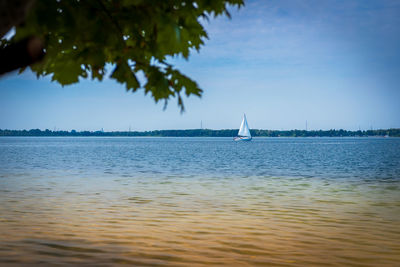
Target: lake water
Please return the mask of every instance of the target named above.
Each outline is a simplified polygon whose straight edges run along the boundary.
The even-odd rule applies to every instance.
[[[35,264],[50,265],[70,265],[75,264],[105,266],[129,264],[143,266],[152,265],[191,266],[208,264],[289,266],[315,265],[348,266],[399,266],[400,255],[400,138],[256,138],[251,142],[236,143],[230,138],[148,138],[2,137],[0,141],[0,265],[22,266]]]

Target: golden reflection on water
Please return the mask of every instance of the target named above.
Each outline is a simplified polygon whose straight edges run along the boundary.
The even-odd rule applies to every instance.
[[[145,265],[186,265],[222,264],[243,266],[262,265],[289,266],[313,265],[354,266],[396,266],[400,261],[400,211],[399,182],[379,183],[335,181],[300,178],[292,178],[172,179],[129,179],[101,180],[61,179],[45,179],[2,189],[0,196],[0,264],[17,266],[35,264],[89,264],[103,266],[123,264]]]

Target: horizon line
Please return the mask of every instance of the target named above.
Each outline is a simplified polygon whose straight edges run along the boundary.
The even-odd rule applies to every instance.
[[[89,132],[94,133],[99,132],[108,133],[123,132],[121,133],[138,132],[143,132],[166,131],[184,131],[193,130],[204,131],[208,130],[213,131],[225,131],[238,130],[239,128],[212,129],[210,128],[199,128],[177,129],[167,129],[145,130],[120,130],[104,131],[103,128],[98,130],[74,130],[76,129],[67,130],[55,129],[51,130],[47,128],[45,129],[38,128],[24,129],[1,129],[0,127],[0,131],[35,131],[37,130],[45,132],[78,132],[76,133],[83,132]],[[394,130],[400,130],[400,127],[392,127],[388,128],[382,128],[362,130],[361,129],[355,130],[349,130],[341,128],[319,129],[312,129],[314,130],[306,129],[279,129],[281,130],[275,129],[259,129],[255,128],[249,130],[251,131],[274,131],[278,132],[291,131],[303,131],[307,132],[320,131],[336,131],[359,132],[375,131]]]

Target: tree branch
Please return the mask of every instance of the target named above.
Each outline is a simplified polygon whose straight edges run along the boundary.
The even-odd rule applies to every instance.
[[[39,38],[35,37],[30,37],[9,45],[0,50],[0,75],[17,69],[25,67],[41,60],[45,54],[43,48],[43,42]]]

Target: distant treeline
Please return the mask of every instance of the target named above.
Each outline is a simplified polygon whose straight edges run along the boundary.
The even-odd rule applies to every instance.
[[[77,131],[73,130],[69,131],[56,131],[35,129],[27,130],[0,130],[0,136],[144,136],[167,137],[233,137],[237,135],[238,129],[228,129],[220,130],[202,129],[174,130],[137,131],[115,131],[111,132],[97,131]],[[400,137],[400,128],[395,129],[385,129],[360,131],[334,130],[311,130],[307,131],[303,130],[261,130],[255,129],[250,131],[253,137],[356,137],[381,136]]]

